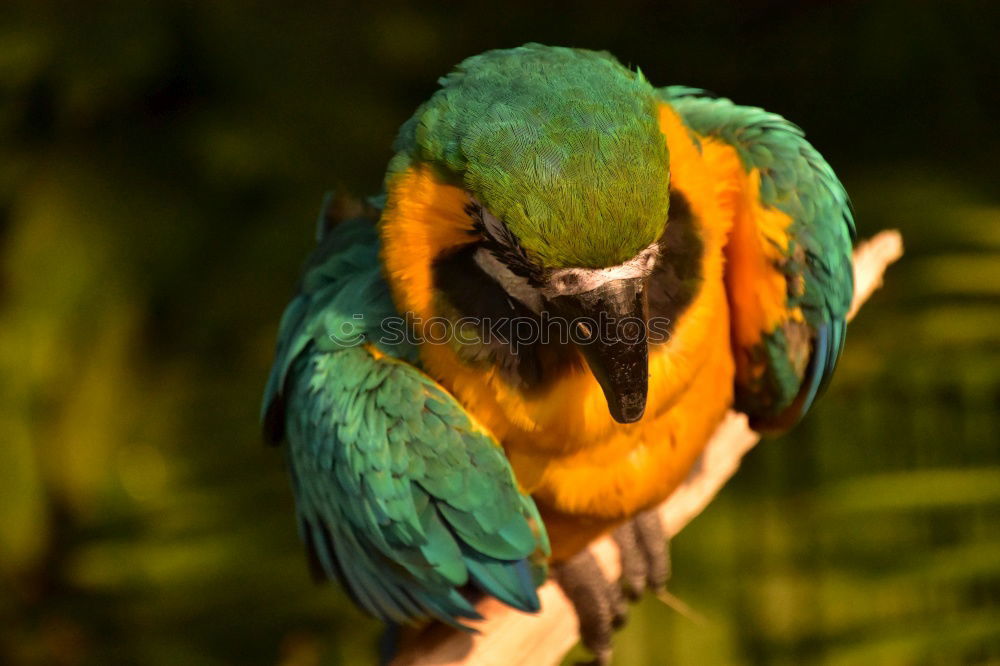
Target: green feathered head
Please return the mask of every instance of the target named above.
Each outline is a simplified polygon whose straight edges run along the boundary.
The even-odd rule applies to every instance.
[[[467,59],[440,82],[442,86],[401,129],[389,176],[415,162],[432,164],[447,181],[462,186],[513,234],[532,262],[545,269],[568,267],[599,268],[623,263],[657,240],[667,223],[669,162],[665,140],[658,128],[655,91],[639,72],[631,72],[606,53],[530,44],[516,49],[492,51]]]

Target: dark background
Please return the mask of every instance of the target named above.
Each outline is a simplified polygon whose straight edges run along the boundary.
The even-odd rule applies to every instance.
[[[3,3],[0,22],[0,662],[16,664],[371,664],[377,625],[352,608],[338,589],[311,584],[297,537],[281,452],[260,445],[256,415],[279,320],[311,241],[323,191],[340,185],[360,195],[377,192],[395,130],[457,61],[484,50],[532,41],[609,50],[659,85],[688,84],[781,113],[802,126],[841,176],[854,199],[861,237],[891,226],[902,230],[909,252],[852,327],[841,367],[827,395],[796,432],[758,447],[714,505],[676,539],[673,591],[709,620],[702,626],[651,600],[643,603],[617,641],[621,664],[982,664],[1000,662],[1000,200],[997,188],[1000,20],[995,2],[616,2],[518,5],[371,3],[365,10],[322,3],[227,2]]]

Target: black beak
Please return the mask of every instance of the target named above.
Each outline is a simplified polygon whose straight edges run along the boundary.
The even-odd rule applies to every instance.
[[[560,296],[549,299],[550,307],[554,314],[568,322],[570,339],[581,351],[590,369],[602,388],[612,417],[619,423],[633,423],[642,418],[645,409],[648,389],[647,307],[643,279],[631,278],[607,283],[596,289],[579,294]]]

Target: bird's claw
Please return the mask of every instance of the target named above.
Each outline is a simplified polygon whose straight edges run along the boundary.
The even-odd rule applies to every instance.
[[[627,619],[628,601],[637,601],[647,588],[657,593],[665,591],[670,569],[667,540],[659,518],[654,511],[649,511],[620,526],[612,534],[621,552],[622,574],[619,581],[608,581],[590,551],[585,550],[563,563],[553,567],[554,576],[576,610],[582,644],[594,654],[594,660],[584,663],[590,666],[609,666],[612,658],[612,638],[614,631],[624,626]]]
[[[580,635],[582,644],[595,655],[595,659],[588,663],[597,666],[608,666],[611,662],[611,641],[614,630],[625,622],[626,606],[620,587],[605,578],[598,563],[589,550],[584,550],[565,562],[553,568],[556,580],[573,605],[578,617]]]
[[[624,594],[632,601],[638,600],[647,589],[659,594],[664,591],[671,572],[668,540],[659,517],[655,509],[638,515],[615,530],[612,535],[619,548],[622,568],[621,581]]]

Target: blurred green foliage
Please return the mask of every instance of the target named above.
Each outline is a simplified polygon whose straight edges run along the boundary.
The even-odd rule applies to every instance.
[[[852,328],[841,368],[827,396],[795,433],[760,446],[712,507],[675,541],[674,592],[710,619],[700,626],[653,601],[643,602],[618,640],[619,664],[936,664],[1000,662],[1000,204],[998,194],[998,8],[991,2],[699,3],[577,3],[570,7],[381,3],[362,8],[327,3],[163,2],[107,3],[7,2],[0,7],[0,647],[0,662],[16,664],[372,664],[378,626],[355,610],[336,587],[311,584],[297,538],[281,452],[259,445],[257,410],[279,316],[312,241],[312,222],[324,190],[341,185],[361,195],[377,191],[395,129],[434,88],[436,78],[466,55],[531,40],[608,49],[658,83],[695,84],[784,114],[801,124],[842,175],[855,203],[862,236],[888,226],[902,228],[909,252]]]

